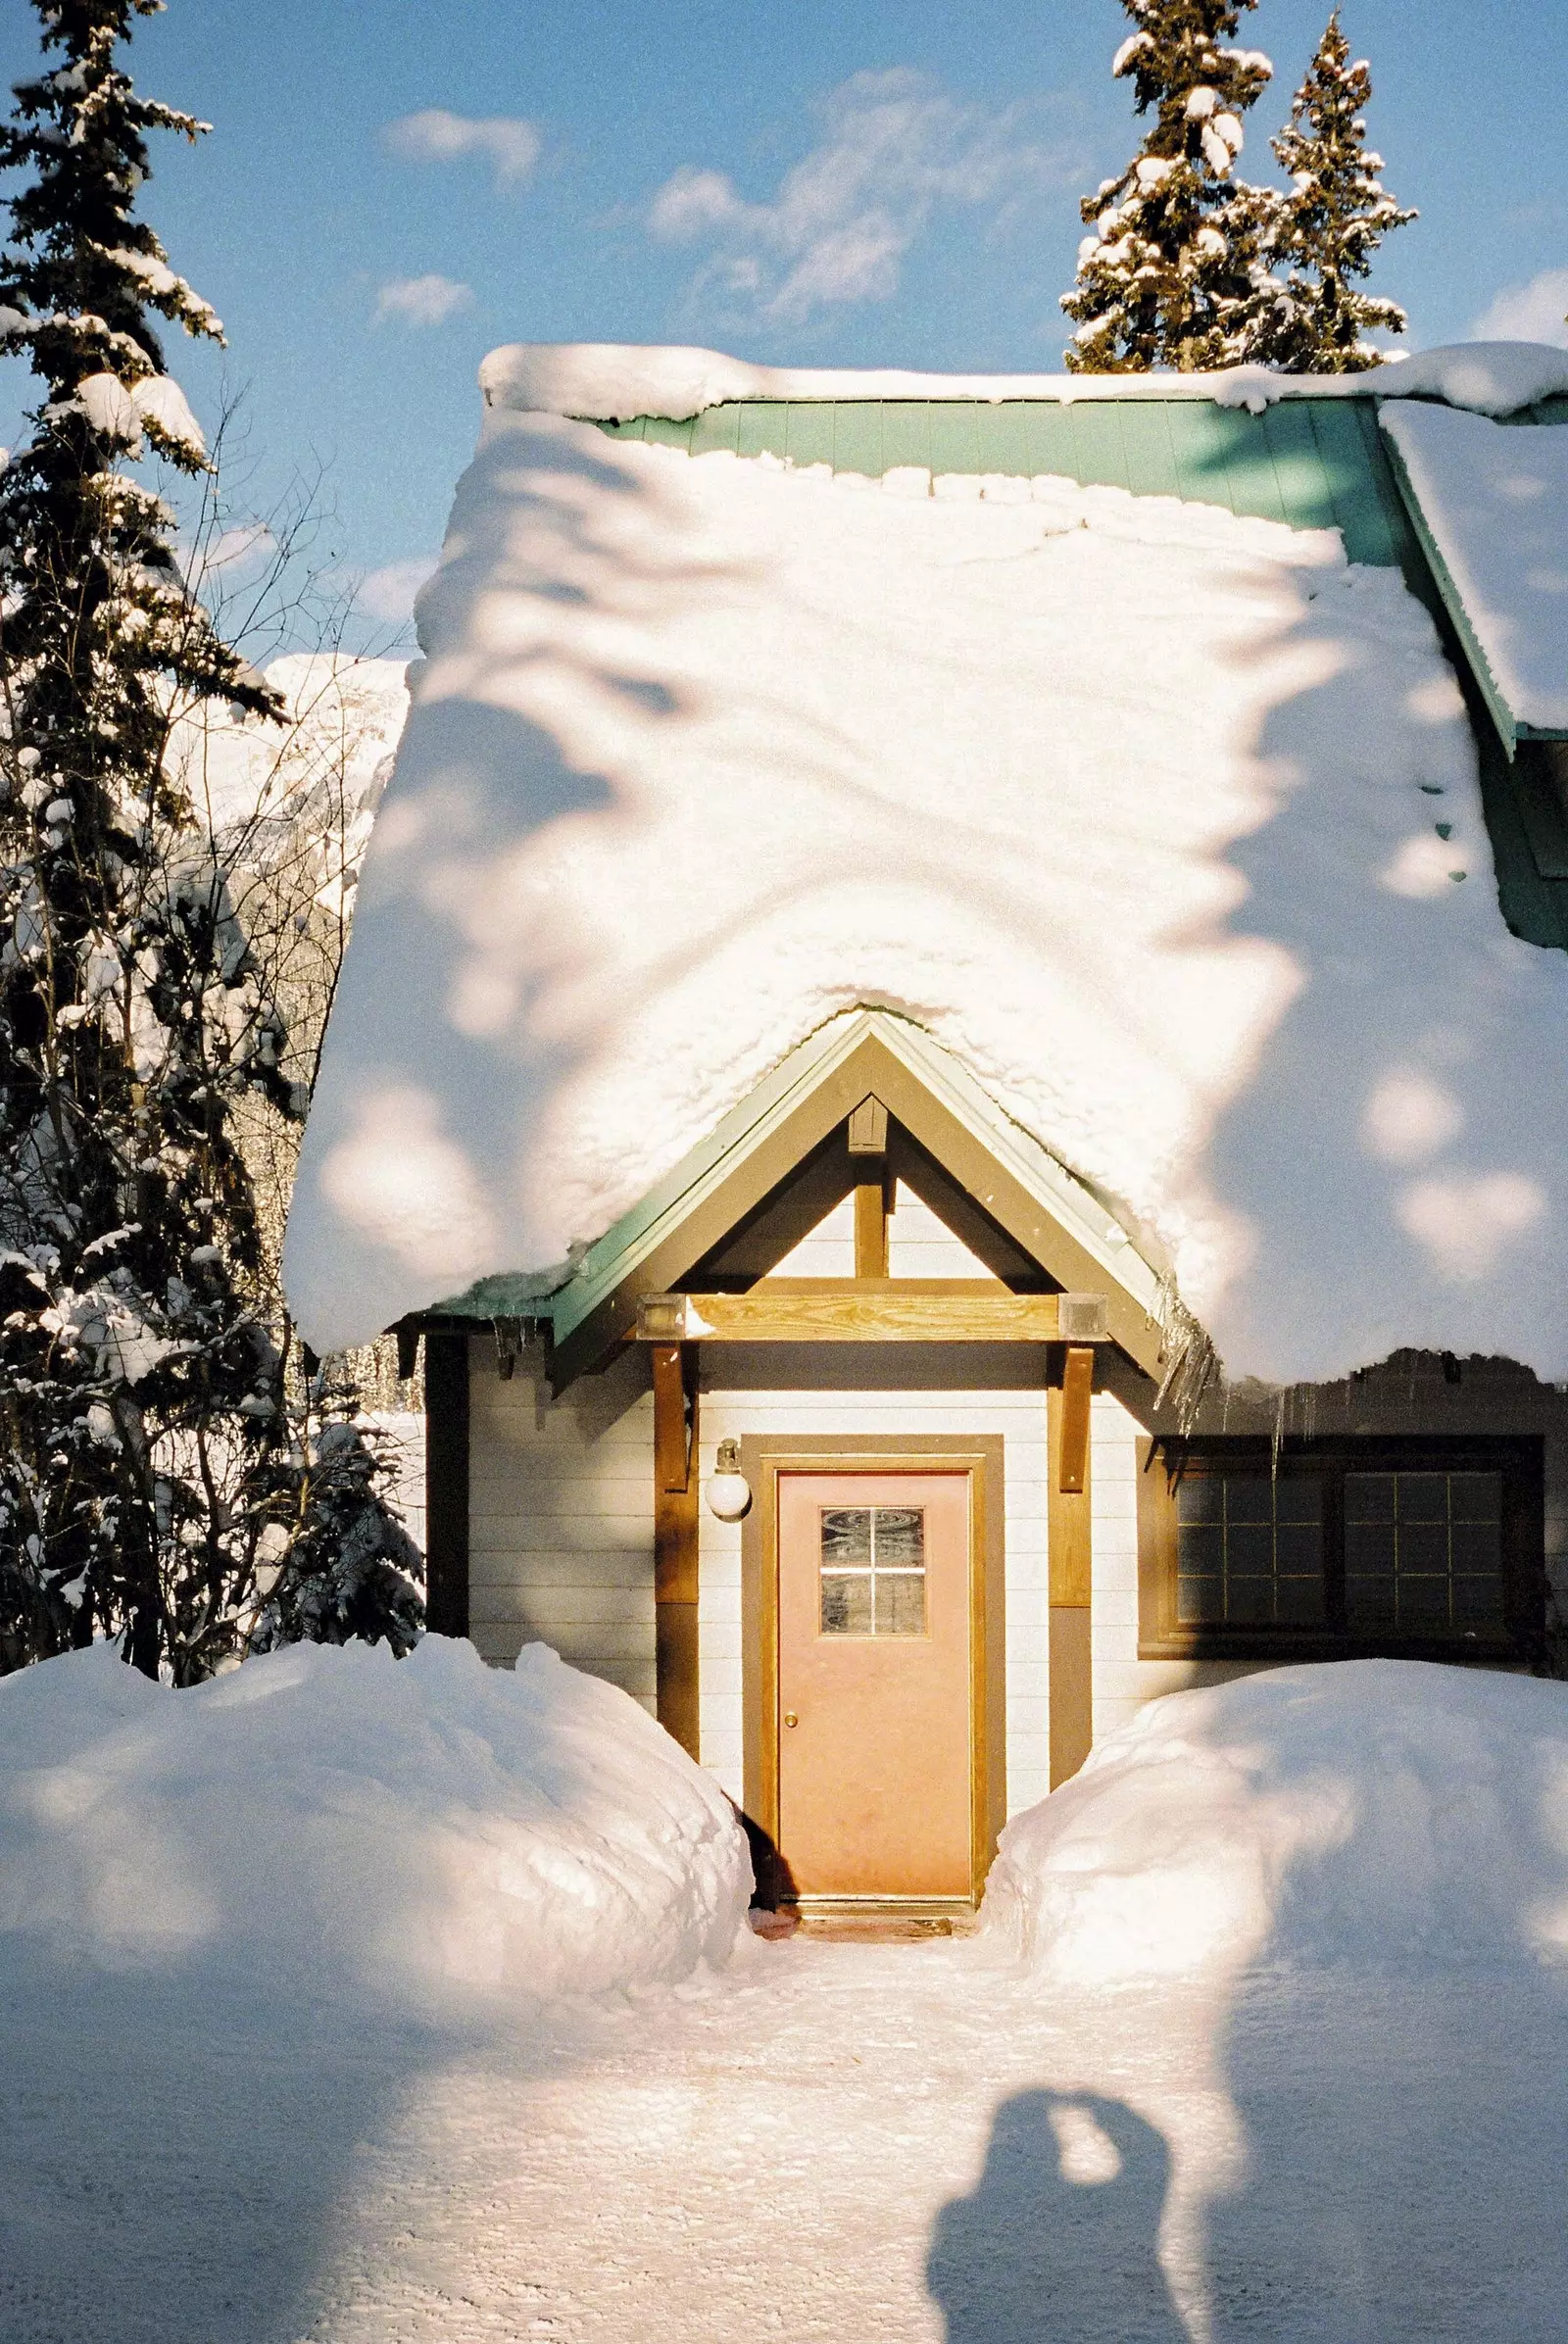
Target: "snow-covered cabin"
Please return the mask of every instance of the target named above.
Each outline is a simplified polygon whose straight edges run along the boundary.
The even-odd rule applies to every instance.
[[[425,1345],[431,1620],[501,1664],[535,1637],[650,1704],[752,1818],[786,1896],[958,1907],[977,1894],[1002,1821],[1073,1773],[1098,1735],[1162,1690],[1298,1658],[1380,1653],[1527,1666],[1543,1648],[1549,1574],[1568,1542],[1568,353],[1475,345],[1347,378],[978,378],[773,372],[702,352],[511,348],[485,362],[483,433],[420,608],[412,712],[370,847],[289,1228],[288,1286],[306,1339],[328,1351],[394,1325]]]

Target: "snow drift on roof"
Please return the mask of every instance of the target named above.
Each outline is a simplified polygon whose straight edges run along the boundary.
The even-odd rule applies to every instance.
[[[1542,731],[1568,731],[1568,429],[1524,429],[1429,407],[1386,410],[1381,420],[1399,455],[1407,479],[1469,629],[1513,723]]]
[[[1568,1781],[1568,1686],[1508,1675],[1411,1662],[1368,1660],[1280,1668],[1223,1686],[1177,1693],[1152,1703],[1096,1748],[1074,1781],[1007,1825],[987,1885],[982,1933],[1056,1984],[1284,1964],[1403,1963],[1419,1966],[1568,1961],[1568,1847],[1561,1825]]]
[[[478,376],[487,406],[603,420],[622,420],[645,415],[680,420],[731,401],[919,400],[1058,401],[1202,399],[1258,410],[1279,400],[1357,397],[1437,399],[1491,415],[1504,415],[1554,394],[1568,394],[1568,351],[1531,344],[1494,343],[1443,347],[1362,374],[1288,375],[1250,366],[1210,374],[941,374],[900,369],[816,369],[761,366],[700,348],[624,345],[507,345],[487,355]]]
[[[609,439],[589,424],[493,411],[417,614],[428,658],[370,848],[290,1221],[285,1275],[304,1334],[325,1352],[495,1273],[544,1271],[637,1202],[808,1034],[858,1005],[887,1008],[923,1026],[1013,1120],[1110,1201],[1150,1261],[1169,1264],[1234,1370],[1287,1380],[1334,1376],[1403,1344],[1498,1351],[1568,1374],[1568,961],[1512,941],[1498,916],[1467,722],[1429,617],[1393,570],[1346,567],[1337,537],[1102,488],[891,473],[881,485]]]

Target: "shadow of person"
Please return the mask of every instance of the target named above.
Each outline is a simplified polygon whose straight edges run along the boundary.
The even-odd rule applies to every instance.
[[[997,2112],[983,2174],[971,2195],[948,2203],[937,2220],[927,2263],[927,2288],[944,2313],[948,2344],[1186,2344],[1190,2333],[1174,2308],[1155,2251],[1170,2164],[1161,2134],[1123,2103],[1089,2093],[1064,2094],[1035,2089],[1007,2099]]]

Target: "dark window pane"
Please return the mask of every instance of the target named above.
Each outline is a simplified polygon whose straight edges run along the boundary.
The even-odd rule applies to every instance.
[[[1323,1488],[1320,1480],[1303,1476],[1289,1476],[1281,1479],[1277,1486],[1276,1518],[1279,1523],[1305,1524],[1320,1524],[1323,1516]]]
[[[1447,1519],[1447,1477],[1442,1474],[1403,1473],[1396,1476],[1396,1501],[1399,1522],[1443,1523]]]
[[[1450,1532],[1451,1567],[1456,1571],[1478,1572],[1496,1571],[1500,1568],[1500,1527],[1496,1522],[1455,1522]]]
[[[1214,1624],[1224,1621],[1224,1583],[1217,1577],[1201,1578],[1190,1577],[1184,1574],[1177,1579],[1177,1619],[1182,1624]]]
[[[869,1564],[871,1508],[831,1508],[821,1510],[821,1553],[823,1566]]]
[[[1234,1524],[1228,1528],[1226,1540],[1228,1572],[1233,1575],[1240,1573],[1252,1575],[1272,1572],[1274,1558],[1274,1538],[1272,1529],[1269,1525]]]
[[[1271,1624],[1274,1617],[1274,1582],[1272,1577],[1238,1577],[1233,1574],[1227,1580],[1227,1620],[1237,1624]]]
[[[1407,1573],[1446,1573],[1448,1565],[1448,1535],[1446,1522],[1435,1524],[1427,1521],[1407,1522],[1401,1519],[1397,1533],[1397,1565],[1401,1578]]]
[[[1501,1502],[1501,1476],[1496,1473],[1457,1473],[1449,1476],[1450,1511],[1454,1523],[1476,1524],[1500,1522]]]
[[[1178,1520],[1181,1524],[1217,1523],[1224,1519],[1224,1477],[1200,1473],[1185,1475],[1177,1484],[1176,1498]]]
[[[1276,1600],[1278,1621],[1283,1625],[1299,1626],[1315,1626],[1323,1623],[1325,1616],[1323,1582],[1320,1576],[1304,1578],[1281,1578],[1277,1583]]]
[[[1320,1523],[1296,1525],[1283,1524],[1276,1533],[1276,1549],[1277,1567],[1281,1574],[1299,1575],[1321,1571],[1322,1534]]]
[[[1411,1575],[1401,1572],[1398,1581],[1398,1616],[1401,1625],[1415,1628],[1447,1626],[1449,1614],[1448,1578]]]
[[[1226,1476],[1226,1510],[1228,1522],[1232,1524],[1267,1524],[1273,1520],[1273,1485],[1269,1479],[1236,1476]]]
[[[1494,1577],[1455,1577],[1453,1583],[1453,1615],[1455,1623],[1470,1626],[1501,1626],[1503,1621],[1501,1582]]]
[[[1393,1522],[1395,1518],[1395,1494],[1396,1477],[1391,1474],[1369,1474],[1349,1473],[1345,1479],[1347,1524]]]
[[[1347,1576],[1346,1585],[1347,1616],[1352,1622],[1363,1625],[1393,1622],[1395,1618],[1395,1584],[1392,1577],[1371,1579]]]
[[[868,1636],[872,1630],[870,1574],[823,1575],[821,1581],[821,1631],[823,1635]]]
[[[1224,1546],[1224,1532],[1219,1526],[1192,1525],[1184,1524],[1178,1526],[1178,1557],[1180,1570],[1185,1573],[1218,1573],[1223,1569]]]
[[[875,1559],[878,1566],[922,1565],[924,1560],[924,1511],[920,1508],[875,1508]]]
[[[875,1585],[875,1633],[879,1636],[922,1636],[925,1631],[925,1577],[923,1572],[911,1572],[904,1575],[878,1573]]]
[[[1346,1565],[1348,1572],[1356,1574],[1387,1573],[1392,1577],[1395,1563],[1396,1534],[1393,1524],[1347,1521],[1345,1533]]]

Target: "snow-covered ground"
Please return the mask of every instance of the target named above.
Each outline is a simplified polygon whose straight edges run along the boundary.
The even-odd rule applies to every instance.
[[[1002,1862],[1015,1882],[1054,1880],[1059,1912],[1093,1913],[1116,1878],[1166,1893],[1178,1926],[1205,1870],[1216,1894],[1261,1852],[1272,1934],[1126,1961],[1117,1984],[1054,1976],[1006,1924],[972,1940],[881,1945],[740,1941],[736,1960],[588,1997],[408,1996],[333,1963],[279,1965],[181,1954],[17,1921],[0,1934],[0,2336],[16,2344],[458,2344],[485,2338],[712,2344],[761,2336],[967,2344],[1556,2344],[1568,2290],[1568,1975],[1538,1920],[1560,1909],[1568,1861],[1568,1688],[1379,1664],[1298,1670],[1167,1702],[1106,1745],[1075,1792],[1015,1825]],[[434,1680],[354,1758],[371,1716],[352,1703],[338,1750],[341,1786],[380,1780],[406,1800],[413,1756],[431,1767],[430,1809],[475,1800],[502,1739],[456,1679],[458,1698]],[[0,1685],[0,1717],[25,1691],[31,1732],[7,1744],[5,1879],[21,1846],[78,1848],[93,1793],[77,1700],[52,1700],[44,1671]],[[253,1863],[299,1927],[304,1903],[278,1888],[262,1774],[249,1825],[211,1795],[221,1734],[204,1726],[208,1769],[185,1768],[186,1808],[230,1820],[232,1882]],[[602,1795],[597,1821],[623,1843],[646,1790],[622,1773],[619,1822]],[[129,1716],[164,1702],[222,1718],[216,1695],[131,1694]],[[130,1875],[158,1868],[133,1827],[118,1837]],[[1289,1817],[1318,1818],[1306,1866]]]

